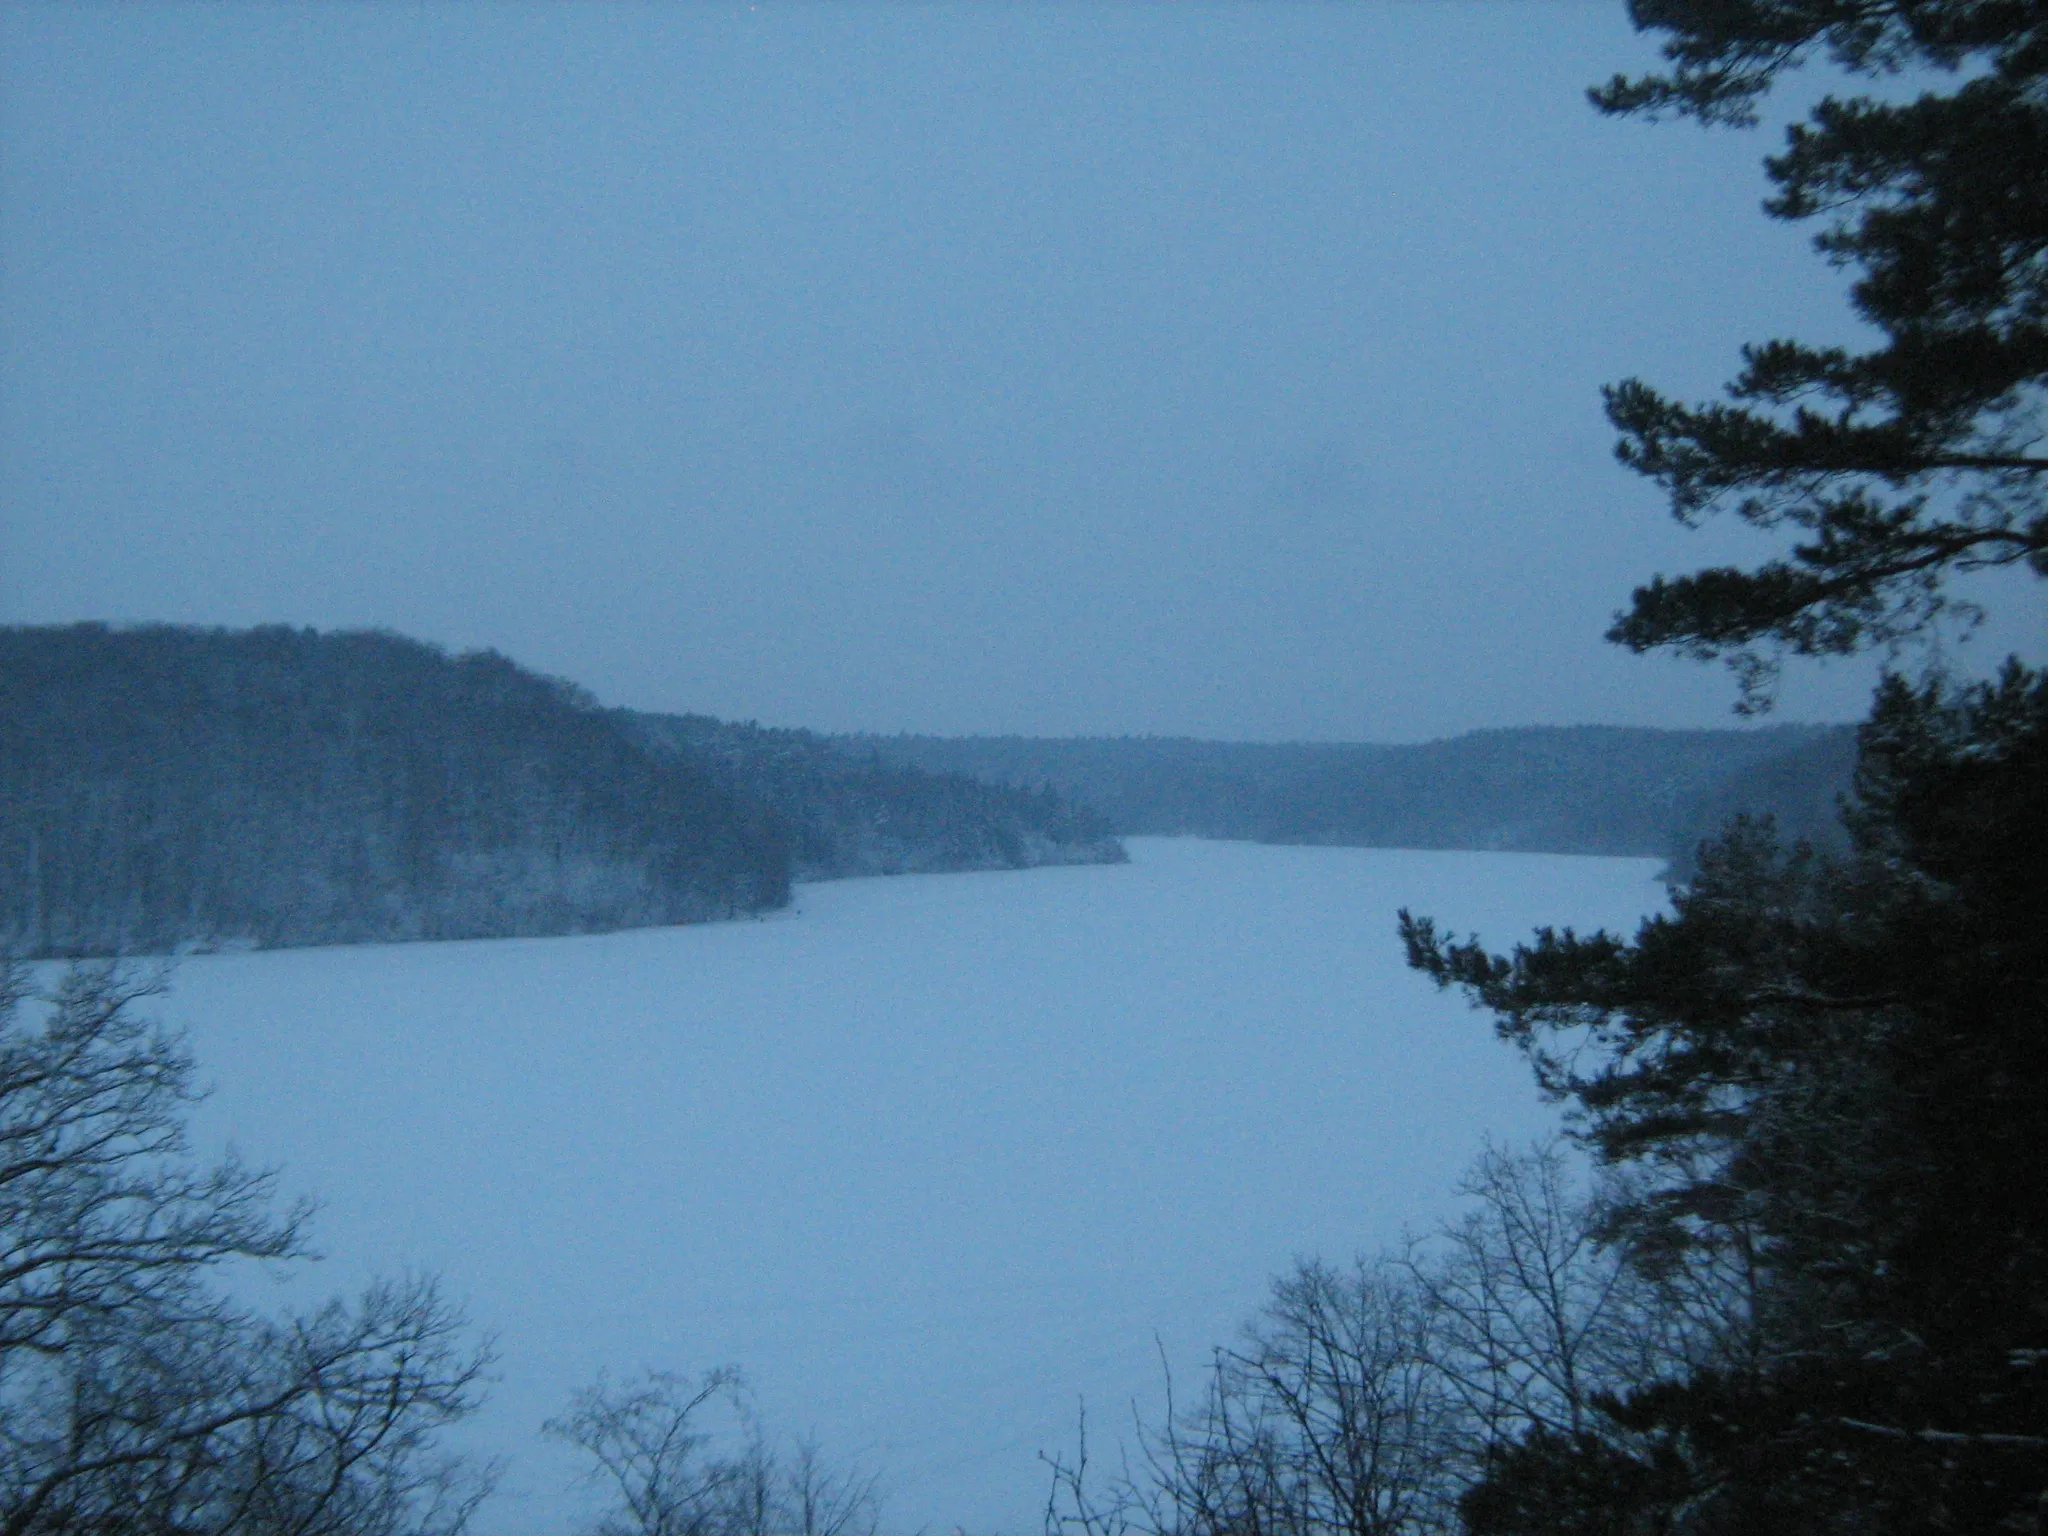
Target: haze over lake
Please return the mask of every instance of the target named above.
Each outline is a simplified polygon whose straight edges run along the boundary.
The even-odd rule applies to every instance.
[[[163,1013],[185,1024],[216,1094],[199,1115],[200,1142],[285,1165],[285,1188],[322,1197],[316,1245],[336,1255],[304,1281],[323,1294],[409,1265],[438,1272],[498,1342],[501,1380],[463,1444],[509,1459],[507,1480],[478,1527],[490,1536],[561,1528],[578,1465],[534,1430],[602,1369],[744,1367],[771,1430],[816,1434],[829,1458],[881,1473],[890,1530],[1035,1531],[1047,1488],[1038,1452],[1069,1448],[1082,1399],[1103,1445],[1128,1423],[1133,1398],[1157,1406],[1161,1354],[1189,1379],[1295,1255],[1372,1249],[1451,1210],[1450,1185],[1485,1137],[1530,1138],[1554,1123],[1519,1062],[1480,1018],[1403,968],[1392,924],[1402,904],[1504,942],[1542,921],[1629,926],[1663,901],[1654,861],[1136,840],[1130,865],[847,881],[801,887],[795,911],[766,920],[573,938],[280,951],[185,960]]]

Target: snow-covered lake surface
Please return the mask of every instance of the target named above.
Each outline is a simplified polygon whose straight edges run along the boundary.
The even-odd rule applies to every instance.
[[[499,1382],[462,1445],[508,1458],[507,1476],[479,1526],[489,1536],[565,1531],[584,1504],[574,1460],[534,1431],[601,1370],[744,1368],[769,1428],[816,1435],[829,1459],[881,1473],[891,1530],[1035,1533],[1049,1484],[1038,1453],[1070,1449],[1082,1399],[1097,1452],[1159,1395],[1161,1352],[1190,1380],[1295,1255],[1374,1249],[1449,1209],[1449,1187],[1484,1138],[1526,1139],[1555,1123],[1488,1022],[1403,969],[1393,925],[1402,904],[1503,944],[1542,922],[1629,926],[1663,901],[1653,861],[1136,840],[1130,866],[861,880],[800,888],[796,911],[766,920],[590,937],[276,952],[188,959],[161,1013],[185,1025],[215,1094],[197,1118],[201,1141],[285,1167],[284,1189],[321,1198],[313,1284],[324,1294],[408,1267],[435,1270],[497,1344]]]

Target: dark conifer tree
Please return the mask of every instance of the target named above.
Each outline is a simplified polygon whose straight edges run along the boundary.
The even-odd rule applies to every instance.
[[[1945,616],[1944,578],[1971,568],[2019,564],[2048,575],[2048,457],[2041,452],[2041,379],[2048,366],[2048,12],[2037,0],[1633,0],[1637,27],[1663,33],[1670,74],[1612,81],[1592,94],[1603,111],[1745,124],[1780,73],[1819,55],[1844,72],[1893,82],[1885,98],[1829,96],[1789,132],[1785,152],[1764,162],[1776,190],[1765,210],[1780,220],[1830,220],[1814,243],[1831,263],[1857,271],[1851,303],[1883,339],[1865,352],[1778,339],[1748,346],[1727,403],[1680,405],[1633,378],[1606,392],[1623,462],[1660,483],[1682,523],[1722,511],[1796,536],[1789,551],[1752,569],[1716,568],[1648,583],[1610,633],[1635,650],[1666,646],[1735,665],[1750,703],[1766,702],[1778,655],[1842,653],[1911,639]],[[1900,78],[1931,87],[1898,100]]]
[[[1888,679],[1864,728],[1846,856],[1779,847],[1769,827],[1739,823],[1703,852],[1690,888],[1632,938],[1545,930],[1504,956],[1402,915],[1411,964],[1491,1010],[1598,1155],[1635,1179],[1608,1232],[1643,1266],[1723,1265],[1735,1349],[1607,1400],[1595,1431],[1501,1445],[1463,1509],[1475,1532],[2038,1532],[2048,1511],[2048,723],[2048,676],[2014,662],[1987,684]],[[1637,25],[1665,34],[1668,75],[1614,81],[1593,95],[1604,110],[1743,124],[1780,72],[1820,55],[1851,75],[1914,78],[1928,89],[1821,102],[1768,165],[1777,218],[1833,217],[1819,248],[1858,273],[1853,302],[1883,340],[1864,354],[1779,340],[1749,348],[1729,405],[1678,406],[1633,380],[1608,392],[1623,460],[1662,484],[1682,522],[1721,510],[1795,536],[1787,552],[1750,570],[1712,569],[1642,587],[1611,638],[1734,663],[1747,707],[1764,707],[1783,654],[1841,654],[1922,637],[1945,616],[1945,581],[1976,566],[2018,565],[2048,576],[2039,416],[2048,338],[2048,6],[2023,0],[1636,0]]]

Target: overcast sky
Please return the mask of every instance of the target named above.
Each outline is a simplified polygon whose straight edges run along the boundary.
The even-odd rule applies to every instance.
[[[383,626],[459,648],[491,646],[623,704],[835,729],[1400,740],[1520,723],[1727,724],[1732,687],[1718,669],[1627,657],[1598,638],[1636,581],[1760,547],[1671,526],[1652,487],[1613,465],[1597,386],[1631,374],[1694,395],[1717,388],[1746,338],[1853,339],[1836,275],[1758,209],[1768,137],[1600,120],[1582,89],[1650,57],[1614,0],[1205,5],[491,4],[7,6],[0,18],[0,619]],[[1867,667],[1796,675],[1787,718],[1861,714]],[[1969,649],[1983,656],[2048,629],[2032,593]]]

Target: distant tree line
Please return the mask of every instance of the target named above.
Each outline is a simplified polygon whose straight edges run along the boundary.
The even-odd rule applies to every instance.
[[[267,945],[550,933],[703,920],[776,906],[788,900],[788,854],[780,827],[688,763],[651,754],[570,685],[526,672],[494,652],[456,656],[385,633],[323,634],[277,626],[245,631],[85,626],[0,631],[0,928],[24,954],[124,953],[227,940]]]
[[[1587,726],[1498,729],[1412,746],[1323,743],[1264,744],[1164,738],[948,738],[912,736],[841,738],[889,762],[936,772],[962,772],[1002,785],[1044,785],[1101,811],[1120,835],[1196,835],[1277,843],[1431,848],[1665,857],[1679,874],[1690,868],[1694,849],[1734,811],[1774,815],[1790,835],[1837,841],[1837,798],[1848,790],[1854,745],[1849,727],[1780,726],[1761,729],[1680,731]]]
[[[906,869],[986,868],[1122,856],[1103,824],[1044,794],[1020,794],[842,758],[807,736],[699,721],[675,727],[599,706],[574,685],[528,672],[493,651],[457,655],[388,633],[322,633],[279,626],[242,630],[87,625],[0,629],[0,943],[25,956],[140,953],[231,943],[274,945],[552,934],[729,918],[786,904],[792,879]]]
[[[1770,821],[1778,837],[1788,845],[1803,843],[1828,855],[1845,855],[1851,846],[1841,813],[1852,803],[1859,742],[1854,727],[1821,730],[1786,751],[1757,759],[1706,786],[1680,805],[1670,837],[1666,878],[1676,884],[1690,884],[1699,872],[1702,848],[1718,840],[1736,817]]]
[[[767,805],[789,829],[795,877],[804,881],[866,875],[1025,868],[1049,864],[1122,862],[1126,856],[1105,815],[1045,784],[1030,789],[985,781],[960,771],[904,765],[859,745],[856,738],[829,739],[808,731],[723,722],[705,716],[640,714],[630,718],[647,739],[708,766],[722,783]]]

